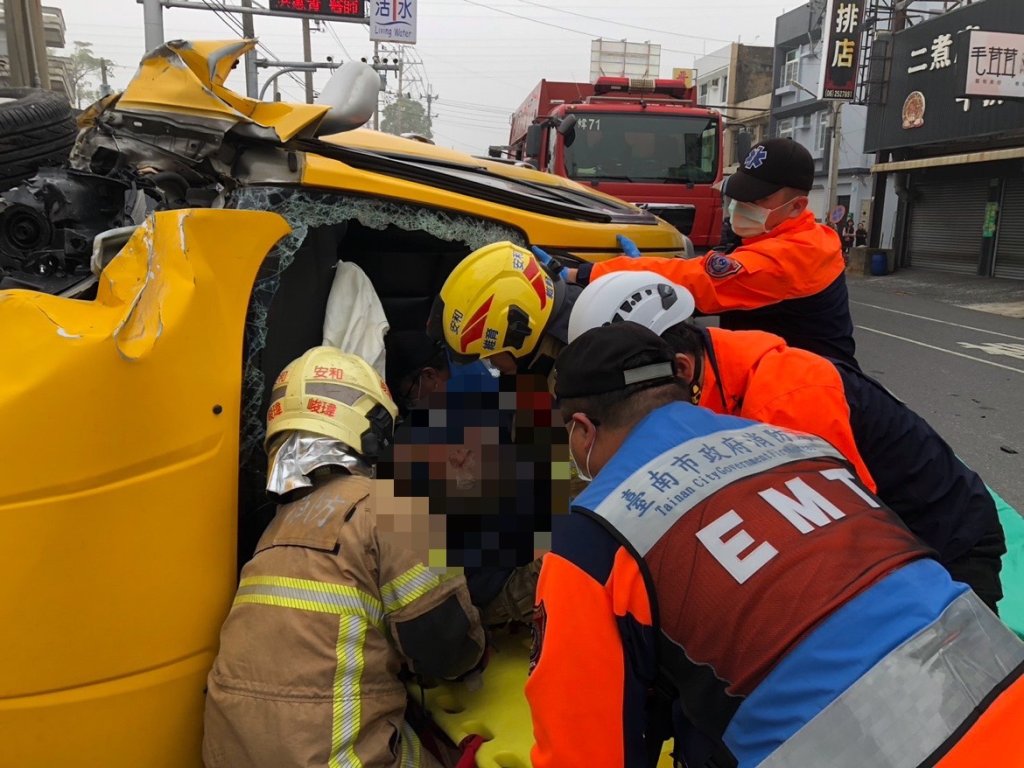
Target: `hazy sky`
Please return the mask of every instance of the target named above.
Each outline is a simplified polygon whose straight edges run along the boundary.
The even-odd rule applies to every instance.
[[[540,79],[589,80],[590,41],[599,37],[662,44],[662,76],[670,76],[672,67],[691,67],[696,57],[734,41],[771,46],[776,16],[800,3],[794,0],[784,7],[770,0],[570,0],[556,3],[539,0],[419,0],[418,42],[410,57],[420,59],[431,87],[436,95],[434,128],[436,143],[483,155],[489,145],[508,142],[508,117]],[[144,52],[142,6],[133,0],[44,0],[44,4],[61,7],[65,15],[68,41],[81,40],[93,43],[95,53],[116,62],[114,87],[124,86]],[[165,38],[214,39],[237,37],[214,12],[180,9],[164,9]],[[332,26],[345,50],[328,31],[313,32],[313,58],[358,59],[373,54],[366,26],[334,22]],[[279,60],[302,59],[300,20],[255,17],[256,34]],[[279,79],[285,100],[303,100],[302,85],[286,76]],[[244,77],[239,67],[228,84],[244,93]],[[324,71],[315,77],[317,88],[329,77]],[[391,74],[388,88],[393,91],[396,84]],[[261,79],[274,71],[263,69]]]

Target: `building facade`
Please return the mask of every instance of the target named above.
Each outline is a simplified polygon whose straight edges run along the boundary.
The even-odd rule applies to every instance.
[[[892,243],[901,266],[921,267],[959,273],[1024,279],[1024,4],[1018,0],[982,0],[933,17],[876,42],[870,80],[879,85],[870,100],[866,137],[867,148],[880,154],[874,170],[885,177],[896,198]]]
[[[61,8],[42,6],[42,13],[44,39],[48,52],[47,59],[49,74],[49,89],[62,94],[70,99],[73,89],[70,58],[64,56],[56,55],[55,51],[62,49],[66,46],[66,25]],[[0,87],[7,87],[10,83],[9,53],[4,10],[0,3]]]
[[[725,130],[723,163],[726,175],[735,171],[738,163],[746,154],[750,146],[766,138],[768,134],[772,84],[773,49],[768,46],[752,46],[735,43],[695,60],[698,103],[722,111]]]
[[[824,2],[815,0],[776,18],[770,129],[771,136],[792,138],[809,149],[816,162],[816,178],[810,197],[810,206],[820,221],[828,216],[827,188],[829,175],[832,102],[819,100],[816,96],[821,78],[821,39]],[[871,156],[863,152],[867,107],[844,103],[842,110],[837,203],[845,208],[857,223],[869,221],[872,211]]]

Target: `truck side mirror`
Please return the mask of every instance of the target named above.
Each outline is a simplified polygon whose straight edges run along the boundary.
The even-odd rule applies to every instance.
[[[539,158],[540,156],[543,144],[543,133],[544,129],[542,125],[537,124],[529,126],[527,131],[525,151],[526,158]]]
[[[577,123],[577,116],[574,114],[570,114],[561,120],[556,129],[557,133],[563,137],[565,146],[570,147],[574,142],[576,137],[575,126]]]

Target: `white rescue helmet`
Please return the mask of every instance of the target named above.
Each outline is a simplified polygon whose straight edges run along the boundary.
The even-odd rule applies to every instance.
[[[621,271],[611,273],[592,282],[577,297],[569,318],[568,339],[570,343],[590,329],[619,322],[634,322],[651,330],[659,336],[669,328],[692,317],[695,307],[694,297],[687,289],[655,273],[647,271]]]

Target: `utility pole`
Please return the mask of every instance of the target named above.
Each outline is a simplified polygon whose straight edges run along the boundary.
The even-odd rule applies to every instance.
[[[148,53],[164,43],[164,33],[162,15],[163,9],[160,0],[143,0],[144,17],[145,46]]]
[[[258,75],[256,65],[256,54],[254,50],[245,54],[244,62],[246,85],[246,92],[249,99],[258,99]],[[242,17],[243,36],[247,39],[254,39],[255,35],[253,15],[245,12]],[[251,9],[253,5],[252,0],[241,0],[241,7]]]
[[[439,95],[437,95],[428,90],[426,95],[427,109],[427,126],[430,131],[431,137],[433,136],[432,125],[433,120],[432,105],[435,100],[439,100]]]
[[[100,58],[100,68],[101,80],[100,97],[104,98],[108,96],[112,93],[112,90],[108,83],[108,61],[104,58]]]
[[[831,136],[831,149],[830,156],[827,207],[826,216],[830,217],[837,204],[838,192],[838,181],[840,158],[842,106],[843,102],[834,100],[831,104],[832,117]]]
[[[373,126],[374,130],[379,130],[379,115],[380,93],[377,94],[377,105],[374,111],[373,120]],[[376,40],[374,43],[373,59],[373,63],[375,67],[379,65],[379,44]]]
[[[8,50],[10,77],[10,86],[15,87],[24,87],[49,88],[49,71],[42,17],[42,9],[39,0],[3,0],[4,20]]]
[[[304,63],[312,63],[311,38],[311,32],[309,19],[303,17],[302,22],[303,48]],[[314,100],[313,93],[313,73],[311,69],[305,73],[305,98],[307,104],[312,104]]]

